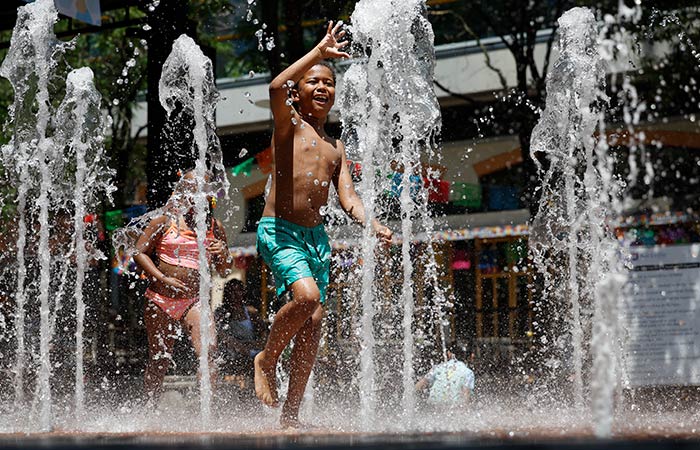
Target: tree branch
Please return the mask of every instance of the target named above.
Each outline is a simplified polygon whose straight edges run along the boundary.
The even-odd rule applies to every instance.
[[[478,102],[467,96],[463,94],[457,93],[453,91],[446,87],[436,80],[434,79],[433,81],[436,86],[443,91],[451,96],[458,98],[463,100],[471,105],[474,105],[478,103]]]
[[[480,17],[489,27],[495,31],[499,29],[495,25],[491,20],[489,16],[482,11],[481,7],[477,6],[476,11]],[[504,34],[498,34],[498,36],[502,42],[511,52],[515,56],[517,52],[517,47],[514,43],[510,42],[506,39]],[[513,38],[514,42],[517,39]]]
[[[140,135],[144,130],[148,128],[148,124],[146,123],[138,128],[132,139],[132,142],[134,142],[138,140],[140,136]]]
[[[508,88],[507,82],[505,76],[501,70],[492,64],[489,53],[485,46],[482,43],[480,38],[471,28],[461,16],[451,10],[447,10],[443,11],[434,11],[430,14],[437,15],[452,15],[461,23],[464,29],[475,41],[481,50],[484,56],[486,65],[487,67],[496,73],[504,90]],[[439,85],[438,87],[448,93],[451,93]]]

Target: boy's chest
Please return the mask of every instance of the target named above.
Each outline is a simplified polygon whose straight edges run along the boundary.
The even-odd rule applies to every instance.
[[[317,136],[316,135],[298,137],[295,143],[294,153],[294,157],[296,161],[306,167],[315,166],[320,168],[324,167],[333,168],[339,164],[341,159],[341,155],[339,149],[332,143]]]

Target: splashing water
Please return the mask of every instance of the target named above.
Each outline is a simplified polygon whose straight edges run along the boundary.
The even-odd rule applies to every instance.
[[[87,250],[86,246],[93,243],[86,235],[83,223],[85,215],[112,192],[102,146],[103,123],[99,108],[100,96],[94,89],[90,69],[78,69],[68,76],[65,99],[57,111],[56,121],[52,106],[53,90],[58,78],[55,73],[59,56],[73,45],[59,42],[52,31],[59,16],[51,0],[41,0],[18,9],[18,17],[7,56],[0,68],[0,75],[10,80],[16,96],[11,111],[12,141],[2,149],[2,165],[12,171],[17,187],[15,223],[17,232],[16,299],[15,334],[17,341],[15,371],[15,404],[19,410],[26,408],[24,394],[26,386],[24,375],[27,368],[26,354],[27,336],[33,342],[35,329],[25,330],[27,300],[39,299],[39,369],[34,405],[38,406],[39,430],[48,431],[53,425],[51,382],[51,343],[54,338],[56,320],[62,308],[61,299],[67,288],[69,271],[76,271],[75,292],[77,324],[76,339],[76,412],[82,414],[84,403],[84,390],[82,382],[82,331],[84,323],[83,283],[87,259],[98,255]],[[73,205],[73,241],[62,249],[65,253],[55,258],[52,240],[59,242],[66,239],[57,229],[53,235],[49,216],[61,217]],[[60,265],[57,289],[52,293],[52,266]],[[39,259],[39,278],[38,285],[27,273],[35,270],[32,259]],[[27,238],[34,236],[34,231],[38,231],[38,244]],[[76,254],[76,268],[69,262],[72,254]],[[36,255],[28,260],[26,254]],[[36,220],[29,227],[28,220]]]
[[[75,177],[64,181],[71,187],[74,210],[73,225],[73,246],[76,262],[76,276],[74,294],[76,305],[76,346],[75,399],[76,415],[79,419],[83,415],[85,406],[83,354],[83,334],[85,319],[85,308],[83,286],[88,263],[92,259],[105,258],[93,245],[87,246],[85,235],[85,216],[103,200],[103,194],[111,200],[111,193],[116,189],[111,183],[114,171],[107,168],[103,137],[108,124],[100,110],[102,97],[94,85],[94,76],[91,69],[84,67],[70,72],[67,77],[65,98],[57,109],[56,122],[62,125],[55,139],[57,147],[66,149],[69,163],[75,167]]]
[[[201,347],[199,358],[200,402],[201,428],[205,429],[211,421],[211,403],[212,395],[210,357],[210,347],[214,337],[210,333],[210,327],[213,320],[210,303],[212,285],[210,268],[206,253],[205,239],[209,226],[207,222],[208,198],[227,194],[229,185],[225,173],[220,146],[216,132],[215,111],[219,96],[215,86],[211,60],[204,55],[199,47],[189,36],[182,35],[174,42],[172,51],[164,63],[159,86],[160,101],[167,112],[171,122],[176,124],[189,118],[194,118],[193,141],[189,143],[196,158],[193,181],[182,177],[175,187],[174,192],[164,207],[156,209],[131,221],[128,226],[116,231],[113,239],[115,247],[131,256],[137,253],[135,243],[145,227],[152,219],[164,215],[174,220],[185,215],[190,209],[194,208],[200,272],[199,292]]]
[[[40,244],[45,252],[39,253],[47,256],[48,236],[48,196],[50,179],[45,160],[48,155],[41,153],[52,147],[46,145],[46,132],[50,116],[48,110],[48,83],[57,64],[52,54],[57,44],[52,25],[57,21],[57,13],[52,1],[41,1],[19,9],[17,22],[13,31],[10,48],[0,70],[0,75],[11,81],[15,94],[15,100],[10,112],[14,128],[12,140],[3,150],[4,167],[16,168],[18,172],[17,213],[17,277],[15,335],[18,343],[15,369],[15,400],[18,407],[23,406],[24,400],[25,343],[24,314],[26,299],[26,284],[27,268],[25,257],[28,205],[31,188],[37,185],[37,171],[42,167],[41,178],[43,184],[40,204],[42,224],[40,238]],[[46,400],[43,404],[50,405],[50,392],[48,388],[48,336],[42,338],[42,360],[47,362],[42,365],[41,379],[43,383],[41,396]],[[42,296],[42,328],[42,333],[48,332],[48,296]],[[49,261],[43,258],[41,276],[42,286],[48,292]],[[50,429],[50,412],[47,408],[42,414],[42,429]],[[36,114],[31,112],[35,104],[39,107]]]
[[[427,211],[427,191],[410,186],[414,177],[423,175],[421,156],[429,160],[435,158],[435,140],[440,128],[440,112],[432,85],[434,65],[433,31],[425,15],[426,7],[424,1],[392,1],[362,0],[356,6],[351,18],[354,44],[365,57],[351,65],[345,75],[341,106],[344,136],[350,158],[362,160],[363,176],[360,191],[370,221],[387,213],[387,207],[378,193],[391,192],[391,181],[385,175],[400,171],[401,187],[398,197],[400,208],[402,244],[401,248],[402,280],[397,297],[403,313],[401,330],[403,334],[402,405],[405,426],[411,427],[415,407],[414,382],[414,316],[413,255],[411,245],[415,237],[414,225],[429,233],[432,227]],[[378,298],[386,298],[375,278],[377,263],[375,252],[377,241],[371,226],[365,226],[362,244],[362,270],[360,378],[361,416],[365,427],[372,429],[377,406],[375,374],[375,350],[377,343],[373,332]],[[432,249],[429,244],[430,249],[422,257],[425,267],[431,267]],[[443,301],[441,290],[436,289],[434,303],[441,309]]]
[[[602,435],[609,435],[612,418],[611,392],[601,392],[616,384],[610,378],[615,372],[615,310],[624,278],[619,272],[618,244],[605,222],[615,215],[622,186],[612,177],[612,161],[607,152],[607,144],[603,132],[597,144],[594,135],[597,127],[602,127],[607,99],[605,92],[605,66],[598,51],[596,23],[592,13],[587,8],[573,8],[559,18],[560,34],[560,55],[547,78],[547,96],[546,107],[532,134],[531,154],[537,165],[542,178],[542,193],[538,211],[531,224],[530,245],[534,263],[544,280],[543,299],[549,309],[568,318],[568,326],[561,327],[560,331],[570,332],[570,340],[558,348],[556,358],[561,358],[571,349],[571,359],[563,369],[573,371],[573,402],[578,411],[584,406],[584,332],[591,324],[582,313],[582,309],[594,310],[594,323],[592,345],[594,419],[598,424],[596,432]],[[544,165],[539,158],[541,154],[546,161]]]

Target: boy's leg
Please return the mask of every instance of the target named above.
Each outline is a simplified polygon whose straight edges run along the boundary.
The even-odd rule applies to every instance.
[[[147,333],[149,349],[149,358],[145,372],[144,379],[144,386],[147,394],[151,397],[158,398],[162,390],[163,379],[169,367],[175,340],[173,327],[174,325],[170,317],[155,304],[148,302],[145,309],[144,320]]]
[[[321,332],[321,324],[324,311],[320,304],[314,313],[304,324],[295,337],[290,364],[290,377],[287,397],[282,410],[281,423],[284,427],[295,427],[299,426],[298,414],[308,380],[316,358]]]
[[[268,406],[277,406],[278,402],[276,388],[275,370],[279,356],[290,341],[299,331],[320,305],[320,293],[313,277],[305,277],[294,282],[291,286],[292,300],[282,307],[275,316],[264,350],[257,355],[254,360],[255,372],[255,388],[257,397]]]

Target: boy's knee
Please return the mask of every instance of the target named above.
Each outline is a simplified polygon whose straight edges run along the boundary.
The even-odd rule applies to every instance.
[[[293,301],[302,306],[309,309],[312,314],[320,304],[320,292],[317,286],[312,283],[301,283],[293,288]]]
[[[308,315],[313,317],[313,313],[314,313],[321,303],[321,297],[312,293],[308,295],[304,295],[294,296],[294,301],[300,308],[304,308]]]
[[[309,315],[312,315],[320,305],[320,296],[308,295],[310,296],[300,296],[294,298],[295,303],[307,310]]]

